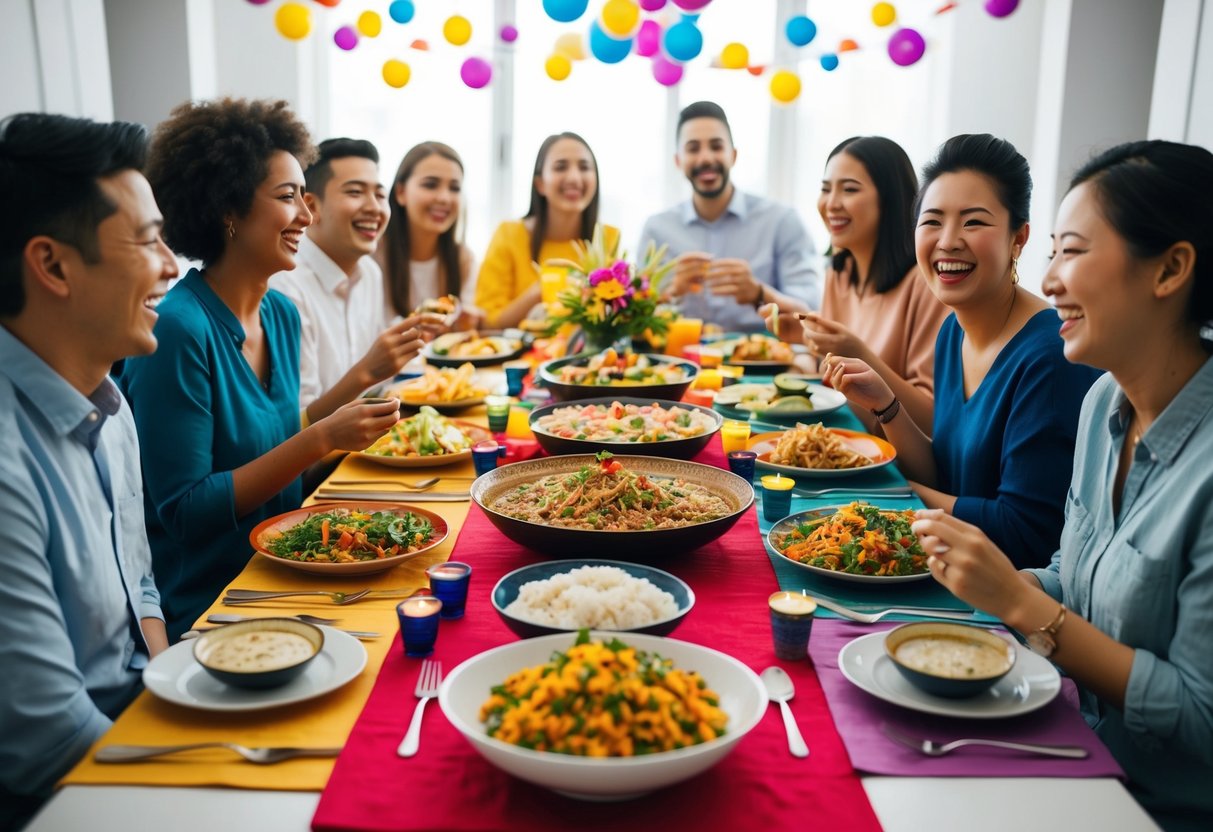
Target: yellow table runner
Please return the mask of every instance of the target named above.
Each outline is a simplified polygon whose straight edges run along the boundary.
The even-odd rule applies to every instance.
[[[257,789],[321,791],[331,774],[334,759],[296,759],[269,766],[250,764],[223,749],[192,751],[134,764],[98,764],[91,760],[97,746],[112,744],[163,745],[225,740],[245,745],[342,747],[365,704],[398,627],[394,608],[400,599],[371,599],[342,607],[319,595],[265,601],[256,605],[224,606],[218,599],[196,624],[204,626],[206,614],[221,612],[266,616],[306,613],[340,619],[339,628],[380,632],[382,637],[362,643],[369,653],[366,668],[355,680],[326,696],[289,706],[245,713],[210,712],[182,707],[158,699],[146,691],[140,694],[83,760],[62,780],[60,785],[99,784],[187,786],[220,786]],[[256,555],[229,586],[250,589],[413,589],[428,585],[424,572],[429,565],[447,560],[470,507],[470,502],[417,504],[447,519],[449,536],[438,548],[381,574],[334,579],[300,571]],[[470,461],[436,468],[394,468],[350,456],[340,463],[324,485],[335,479],[412,481],[433,476],[472,477],[475,471]],[[462,490],[471,483],[443,481],[433,488],[440,491]]]

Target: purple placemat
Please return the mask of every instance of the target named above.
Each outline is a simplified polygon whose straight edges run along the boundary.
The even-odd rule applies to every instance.
[[[875,631],[893,629],[897,624],[860,625],[848,622],[820,619],[815,622],[809,647],[833,719],[854,767],[861,772],[884,775],[926,777],[949,776],[993,777],[1126,777],[1120,767],[1079,713],[1076,687],[1070,679],[1063,679],[1061,694],[1044,708],[1018,717],[988,720],[959,719],[922,713],[891,705],[861,690],[845,678],[838,666],[838,652],[851,640]],[[1076,745],[1088,749],[1091,756],[1077,761],[981,747],[965,747],[943,757],[928,757],[890,740],[879,729],[883,722],[907,734],[943,742],[966,737],[977,737],[1054,744]]]

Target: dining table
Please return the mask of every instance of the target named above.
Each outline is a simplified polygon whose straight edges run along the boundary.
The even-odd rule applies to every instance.
[[[258,710],[199,709],[143,691],[68,776],[28,827],[30,831],[163,829],[178,832],[301,830],[532,829],[703,826],[710,830],[751,822],[770,828],[955,832],[1094,829],[1128,832],[1158,828],[1127,791],[1119,768],[1081,718],[1070,681],[1048,705],[1003,719],[959,718],[903,708],[855,687],[839,669],[840,650],[909,618],[897,616],[872,625],[849,622],[819,607],[805,660],[775,659],[765,596],[779,589],[798,590],[867,612],[909,606],[970,615],[972,622],[997,628],[998,622],[958,601],[932,579],[889,586],[842,581],[805,570],[770,548],[761,492],[732,529],[697,552],[674,552],[652,562],[694,586],[698,603],[671,637],[707,645],[735,656],[757,671],[777,663],[793,677],[797,692],[789,704],[812,753],[802,760],[788,754],[778,707],[770,706],[757,727],[718,766],[687,782],[622,803],[589,803],[562,797],[494,770],[446,721],[436,702],[423,717],[420,753],[406,760],[394,753],[413,712],[420,661],[403,655],[395,608],[402,596],[427,586],[426,568],[453,558],[473,567],[465,618],[441,621],[434,655],[449,671],[476,652],[517,639],[498,618],[488,599],[497,577],[544,557],[503,536],[466,495],[475,473],[470,460],[429,468],[395,468],[351,453],[319,487],[327,493],[440,476],[431,490],[398,497],[443,517],[450,531],[440,545],[386,572],[335,579],[302,571],[252,551],[248,564],[227,588],[302,590],[395,590],[398,597],[374,597],[341,607],[325,596],[302,596],[229,607],[220,596],[206,613],[238,613],[259,616],[308,614],[336,618],[341,628],[381,634],[364,640],[365,663],[346,684],[306,701]],[[112,744],[178,744],[211,741],[257,746],[343,747],[340,755],[255,766],[220,748],[119,765],[95,762],[95,749]],[[894,510],[922,507],[917,498],[876,496],[880,490],[908,484],[894,464],[847,478],[797,477],[792,513],[866,499]],[[931,758],[893,743],[879,730],[887,722],[912,735],[944,739],[971,736],[1080,744],[1091,753],[1080,762],[981,750]],[[532,438],[504,438],[507,465],[544,454]],[[859,420],[845,407],[820,417],[826,426],[862,430]],[[719,435],[692,460],[727,470]],[[488,426],[483,405],[459,413],[457,418]],[[848,490],[818,497],[797,493],[826,487]],[[460,496],[446,502],[426,499],[434,492]]]

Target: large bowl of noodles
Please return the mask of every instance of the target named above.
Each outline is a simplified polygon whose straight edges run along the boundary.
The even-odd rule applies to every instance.
[[[603,453],[540,458],[501,467],[478,478],[472,485],[471,496],[494,525],[510,539],[540,553],[565,556],[608,556],[616,560],[645,561],[668,557],[701,547],[726,532],[754,502],[753,488],[748,481],[717,467],[673,459]]]

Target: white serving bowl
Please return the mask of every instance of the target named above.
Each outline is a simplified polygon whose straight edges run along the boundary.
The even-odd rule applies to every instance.
[[[438,700],[445,715],[483,757],[507,773],[571,797],[590,800],[609,801],[629,799],[693,777],[723,759],[760,720],[769,704],[760,678],[742,662],[716,650],[683,641],[632,633],[593,632],[591,637],[608,641],[616,637],[633,647],[671,659],[677,668],[697,672],[720,697],[720,706],[729,716],[727,731],[722,737],[691,747],[633,757],[589,758],[522,748],[488,736],[478,716],[481,705],[491,696],[490,689],[518,670],[547,662],[554,651],[567,651],[575,642],[576,634],[570,633],[526,639],[489,650],[462,662],[443,682]]]

